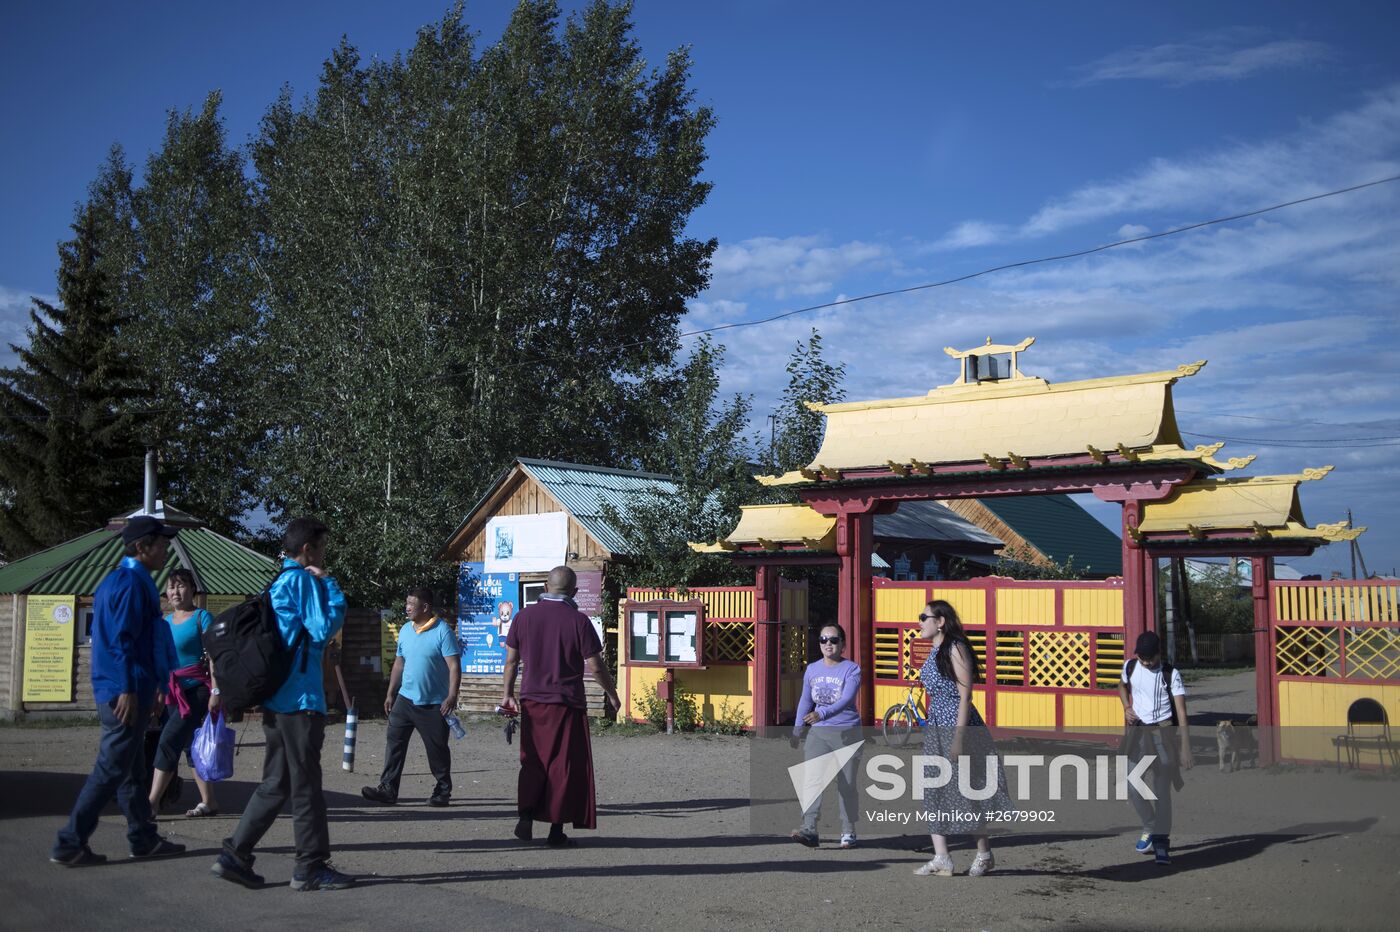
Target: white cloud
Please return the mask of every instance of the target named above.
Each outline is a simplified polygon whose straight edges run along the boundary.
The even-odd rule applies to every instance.
[[[26,291],[0,285],[0,365],[10,365],[13,359],[13,354],[10,349],[10,344],[23,344],[29,322],[29,314],[33,307],[32,298],[37,297],[51,304],[56,303],[57,299],[53,296]]]
[[[1122,178],[1092,182],[1046,203],[1021,224],[1002,224],[976,219],[963,221],[934,243],[933,248],[950,249],[1037,238],[1122,215],[1166,211],[1176,215],[1170,225],[1215,214],[1252,209],[1400,173],[1400,87],[1387,87],[1358,107],[1276,139],[1240,144],[1179,159],[1157,158]],[[1374,190],[1340,197],[1356,199],[1376,196]]]
[[[1113,53],[1078,69],[1081,76],[1072,83],[1077,86],[1120,80],[1142,80],[1160,82],[1175,86],[1214,81],[1238,80],[1260,72],[1308,66],[1323,62],[1331,57],[1331,48],[1322,42],[1293,39],[1274,40],[1246,46],[1240,42],[1249,38],[1248,34],[1227,33],[1202,36],[1187,42],[1133,47]]]
[[[1124,224],[1118,229],[1117,234],[1120,239],[1132,239],[1148,235],[1152,231],[1149,227],[1138,224]]]
[[[759,290],[768,292],[779,300],[794,296],[811,296],[831,291],[839,279],[855,270],[888,263],[890,250],[887,246],[856,241],[831,246],[822,237],[760,237],[718,246],[712,264],[712,281],[708,295],[731,296]]]

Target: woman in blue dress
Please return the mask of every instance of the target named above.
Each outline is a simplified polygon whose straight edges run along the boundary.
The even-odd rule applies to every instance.
[[[950,778],[943,786],[926,788],[924,798],[935,857],[914,872],[920,876],[952,876],[954,871],[946,840],[949,834],[974,834],[978,851],[967,875],[977,877],[987,873],[995,867],[984,813],[1012,808],[1000,762],[983,719],[971,701],[972,687],[977,678],[977,660],[956,612],[947,601],[935,600],[919,615],[920,637],[931,641],[931,650],[919,673],[930,703],[923,741],[923,755],[942,757],[951,763]],[[982,795],[993,783],[996,789],[985,799],[972,799],[961,787],[971,789],[971,795]]]
[[[164,619],[169,625],[176,657],[172,668],[192,675],[178,677],[178,686],[187,710],[183,715],[177,706],[168,707],[154,761],[153,778],[150,796],[152,812],[159,812],[158,804],[177,768],[180,755],[188,753],[194,733],[203,722],[206,715],[217,710],[220,703],[219,692],[209,665],[205,662],[201,636],[213,619],[207,610],[195,607],[196,588],[193,573],[183,568],[172,571],[167,579],[166,596],[172,610]],[[193,773],[201,799],[185,816],[193,818],[217,815],[219,809],[211,785]]]

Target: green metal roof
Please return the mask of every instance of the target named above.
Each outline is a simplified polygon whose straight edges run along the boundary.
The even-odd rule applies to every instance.
[[[69,541],[0,568],[0,593],[91,595],[102,580],[120,561],[123,551],[119,531],[103,529]],[[180,529],[166,564],[155,576],[156,586],[162,586],[171,571],[181,567],[192,569],[200,583],[200,591],[216,595],[248,595],[257,593],[273,579],[278,569],[276,562],[204,527],[185,527]],[[189,557],[187,562],[181,555],[181,550]]]
[[[1075,568],[1093,575],[1116,576],[1122,573],[1121,540],[1068,495],[1022,495],[981,498],[977,500],[1043,554],[1061,564],[1066,563],[1072,556]]]
[[[664,475],[532,459],[518,459],[525,472],[546,488],[564,507],[605,549],[614,554],[626,554],[629,548],[615,528],[604,519],[602,515],[605,502],[621,513],[625,515],[631,496],[640,492],[653,491],[663,495],[674,495],[679,491],[673,479]]]

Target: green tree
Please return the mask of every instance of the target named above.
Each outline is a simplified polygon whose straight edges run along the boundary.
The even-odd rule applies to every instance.
[[[778,474],[809,465],[819,451],[824,429],[824,416],[808,404],[828,404],[844,401],[845,391],[842,385],[845,372],[845,363],[830,364],[824,357],[821,334],[813,327],[806,343],[799,341],[787,362],[788,382],[774,415],[774,438],[770,457],[774,469]]]
[[[722,584],[751,579],[750,571],[734,567],[725,557],[693,553],[688,542],[711,542],[732,532],[742,506],[757,488],[751,477],[752,465],[744,435],[751,408],[749,398],[739,395],[723,401],[719,396],[719,372],[724,350],[702,337],[679,375],[667,386],[656,412],[656,436],[641,462],[645,469],[673,477],[678,488],[675,494],[647,491],[633,495],[622,509],[604,508],[604,517],[624,537],[630,557],[618,575],[623,584],[683,586]]]
[[[629,7],[595,3],[560,28],[555,4],[528,0],[518,6],[500,42],[476,56],[459,7],[420,34],[408,55],[366,65],[346,42],[325,63],[316,93],[299,107],[285,94],[269,109],[251,151],[263,310],[259,373],[269,430],[255,460],[274,516],[316,512],[339,534],[337,569],[358,600],[383,600],[420,574],[440,542],[504,465],[519,454],[603,463],[636,462],[650,441],[656,400],[669,387],[684,302],[705,288],[713,244],[684,236],[685,222],[709,190],[698,178],[712,116],[693,102],[683,52],[649,75],[630,34]]]
[[[145,439],[160,451],[162,496],[227,533],[243,534],[241,518],[254,503],[253,453],[259,446],[262,426],[255,379],[258,323],[258,293],[252,265],[253,219],[242,157],[226,145],[218,92],[208,95],[201,112],[170,112],[161,146],[146,162],[141,186],[132,186],[132,174],[119,149],[114,151],[90,191],[90,204],[103,225],[106,247],[101,263],[113,285],[113,299],[129,322],[118,333],[123,350],[141,361],[148,392],[157,399]]]
[[[115,336],[128,320],[114,308],[107,279],[100,266],[102,244],[94,211],[83,209],[73,224],[75,237],[59,247],[58,306],[34,298],[27,346],[12,346],[19,363],[0,371],[0,482],[10,493],[0,509],[0,549],[10,561],[106,524],[107,519],[136,505],[141,498],[143,407],[148,401],[134,360],[124,352]]]

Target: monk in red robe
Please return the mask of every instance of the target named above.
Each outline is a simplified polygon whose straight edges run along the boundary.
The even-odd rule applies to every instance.
[[[585,671],[602,687],[610,705],[617,711],[621,703],[602,655],[602,645],[592,624],[572,600],[577,591],[576,573],[564,565],[551,569],[541,600],[520,610],[508,632],[502,707],[506,712],[520,711],[520,771],[518,782],[518,820],[514,833],[520,840],[531,840],[535,820],[551,823],[547,845],[561,847],[573,844],[562,829],[565,821],[580,829],[596,829],[595,789],[584,685]],[[518,706],[514,687],[520,662],[525,665]]]

